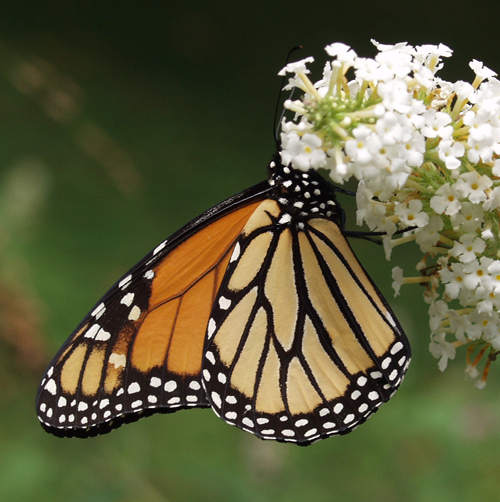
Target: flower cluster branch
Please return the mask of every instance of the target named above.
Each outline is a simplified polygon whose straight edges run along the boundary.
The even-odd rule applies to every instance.
[[[328,44],[326,51],[330,58],[324,66],[322,78],[315,83],[310,80],[307,66],[314,58],[308,58],[287,65],[279,75],[290,75],[285,90],[298,89],[303,92],[298,99],[285,101],[285,108],[294,113],[293,120],[283,119],[281,138],[281,156],[283,162],[301,170],[325,168],[334,182],[342,184],[354,177],[357,181],[357,224],[367,224],[371,230],[386,232],[384,247],[388,260],[395,246],[415,242],[422,252],[422,258],[416,265],[418,276],[406,277],[400,267],[393,268],[393,286],[397,295],[402,284],[418,283],[424,285],[424,299],[429,304],[430,352],[439,360],[438,366],[443,371],[459,347],[466,346],[466,372],[480,388],[484,386],[491,363],[500,351],[500,245],[499,224],[500,194],[500,83],[494,72],[475,59],[469,65],[475,75],[471,83],[463,81],[449,82],[438,77],[437,73],[443,66],[443,59],[451,56],[452,50],[444,45],[411,46],[405,42],[387,46],[373,41],[378,53],[374,58],[359,57],[351,48],[341,43]],[[410,227],[415,229],[396,236],[395,232]]]

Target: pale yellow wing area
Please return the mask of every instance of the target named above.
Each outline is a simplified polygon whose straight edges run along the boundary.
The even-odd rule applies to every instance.
[[[394,329],[395,325],[393,317],[388,308],[384,303],[380,294],[376,289],[355,256],[350,246],[338,226],[333,222],[322,219],[315,219],[310,222],[311,226],[320,233],[336,247],[338,254],[317,235],[313,234],[312,239],[337,280],[344,296],[348,298],[356,298],[357,302],[351,302],[350,306],[368,341],[377,356],[384,354],[388,347],[395,339]]]
[[[219,291],[209,323],[209,336],[203,364],[203,378],[208,397],[214,411],[226,421],[264,438],[305,444],[329,435],[348,432],[361,423],[385,401],[399,384],[407,364],[409,347],[389,308],[357,260],[338,225],[329,219],[315,218],[299,226],[273,201],[267,200],[257,208],[236,243],[237,255],[233,257]]]

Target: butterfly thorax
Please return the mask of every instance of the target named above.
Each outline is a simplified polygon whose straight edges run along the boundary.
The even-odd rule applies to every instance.
[[[269,164],[269,184],[275,188],[270,197],[277,201],[283,212],[283,223],[291,221],[298,223],[305,221],[313,217],[325,217],[339,223],[341,219],[341,210],[336,201],[334,191],[330,185],[315,171],[306,172],[283,165],[276,156]]]

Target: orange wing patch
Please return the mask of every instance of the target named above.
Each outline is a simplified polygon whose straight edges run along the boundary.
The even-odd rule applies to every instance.
[[[137,332],[131,356],[131,364],[140,371],[147,372],[153,368],[163,365],[167,354],[172,332],[179,307],[180,299],[176,298],[150,312],[140,326]]]
[[[166,363],[168,370],[178,374],[195,375],[200,373],[203,347],[206,328],[216,291],[215,286],[216,277],[225,275],[221,266],[226,265],[237,237],[258,203],[254,203],[231,213],[202,230],[173,250],[154,270],[155,275],[147,314],[143,323],[147,323],[151,315],[156,317],[155,323],[164,323],[160,336],[149,338],[145,344],[136,338],[133,345],[133,355],[136,351],[145,350],[152,355],[162,351],[166,354],[164,359],[155,361],[156,367]],[[166,307],[172,302],[180,302],[176,309]],[[135,362],[140,366],[143,361],[138,357]],[[165,351],[165,338],[168,343]],[[162,314],[155,314],[158,309]],[[140,327],[139,333],[144,330]]]
[[[233,212],[200,231],[176,248],[154,269],[155,275],[152,286],[152,290],[149,305],[149,310],[154,309],[157,305],[182,294],[197,281],[215,268],[221,261],[231,247],[258,203],[255,203]]]
[[[218,219],[199,230],[175,247],[155,264],[155,251],[129,273],[84,321],[71,337],[42,382],[38,402],[39,418],[45,426],[65,434],[95,426],[104,426],[115,417],[153,408],[171,408],[208,405],[201,384],[202,353],[208,321],[213,302],[231,257],[237,239],[260,201],[239,208]]]

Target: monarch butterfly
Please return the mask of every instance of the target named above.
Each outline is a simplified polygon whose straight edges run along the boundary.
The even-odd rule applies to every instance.
[[[37,399],[38,418],[46,430],[57,435],[86,437],[108,431],[120,425],[157,412],[170,412],[192,407],[209,407],[225,421],[260,437],[305,445],[331,435],[349,433],[395,393],[411,361],[409,343],[391,309],[356,258],[343,232],[343,213],[336,200],[334,188],[315,172],[302,172],[282,164],[277,154],[269,165],[269,179],[223,201],[183,227],[159,245],[113,285],[71,335],[50,364],[40,386]]]

